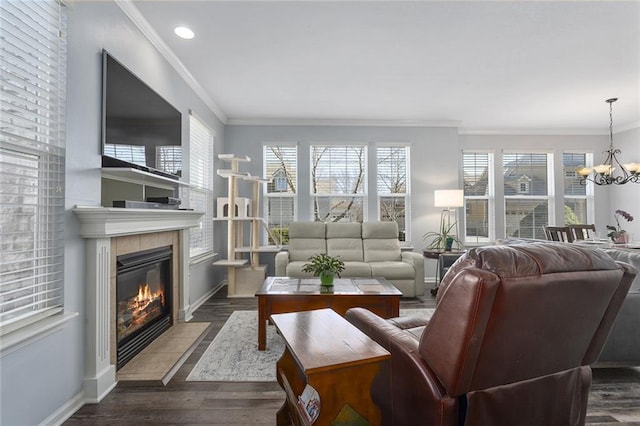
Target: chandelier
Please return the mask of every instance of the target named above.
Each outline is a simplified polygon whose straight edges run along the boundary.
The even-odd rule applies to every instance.
[[[614,148],[613,141],[613,125],[612,104],[619,99],[612,98],[605,101],[609,104],[609,108],[610,124],[609,128],[610,134],[610,145],[608,150],[604,151],[607,155],[605,161],[601,164],[592,168],[590,167],[582,167],[577,169],[577,173],[581,176],[580,184],[585,185],[589,182],[592,182],[598,185],[625,184],[628,182],[640,183],[640,163],[630,163],[622,165],[616,156],[621,153],[620,149]]]

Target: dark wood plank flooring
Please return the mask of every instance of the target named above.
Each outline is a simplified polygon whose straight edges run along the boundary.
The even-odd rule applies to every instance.
[[[227,319],[234,310],[257,309],[257,298],[227,298],[225,286],[203,305],[194,312],[194,321],[211,322],[207,335],[169,383],[165,386],[136,387],[119,385],[98,404],[87,404],[74,414],[64,425],[132,425],[136,424],[217,425],[234,425],[275,424],[275,414],[282,404],[284,395],[277,383],[199,382],[185,382],[187,376]],[[640,368],[595,368],[593,374],[593,382],[590,394],[587,422],[590,426],[612,424],[640,425]],[[429,293],[423,297],[401,301],[401,308],[427,308],[436,306],[433,297]]]

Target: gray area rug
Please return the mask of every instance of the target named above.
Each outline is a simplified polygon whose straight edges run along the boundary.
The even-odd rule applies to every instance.
[[[234,311],[207,349],[188,376],[186,381],[257,382],[267,382],[276,380],[275,367],[277,361],[284,351],[284,344],[281,338],[276,332],[275,327],[270,324],[267,328],[267,350],[258,352],[257,343],[257,311]],[[433,309],[400,309],[400,316],[431,316]]]

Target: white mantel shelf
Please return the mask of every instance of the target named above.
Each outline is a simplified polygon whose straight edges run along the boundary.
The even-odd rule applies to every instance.
[[[198,226],[200,220],[204,213],[188,210],[154,209],[113,208],[90,206],[77,206],[71,210],[78,216],[80,223],[80,235],[84,238],[105,238],[136,234],[184,229]]]

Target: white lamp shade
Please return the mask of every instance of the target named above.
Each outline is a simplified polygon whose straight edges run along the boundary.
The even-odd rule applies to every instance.
[[[453,208],[458,207],[462,207],[464,204],[464,195],[463,190],[454,190],[434,190],[434,206],[437,207]]]

